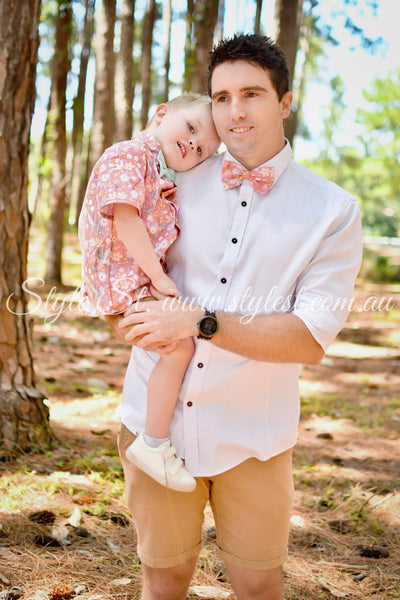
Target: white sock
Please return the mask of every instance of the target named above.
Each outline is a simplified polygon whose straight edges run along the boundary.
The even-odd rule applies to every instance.
[[[148,435],[144,433],[143,436],[145,443],[151,447],[157,448],[158,447],[169,440],[169,438],[156,438],[149,436]]]

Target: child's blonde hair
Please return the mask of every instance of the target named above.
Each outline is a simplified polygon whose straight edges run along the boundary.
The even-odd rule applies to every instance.
[[[197,103],[209,107],[211,110],[211,100],[209,96],[193,92],[185,92],[180,95],[164,103],[168,106],[173,110],[178,110],[188,105],[193,103]],[[153,121],[155,115],[153,115],[149,121],[146,127],[148,127]]]
[[[192,92],[184,92],[183,94],[170,100],[165,103],[169,106],[174,109],[178,109],[186,105],[194,102],[205,105],[211,107],[211,101],[209,95],[202,95],[198,93]]]

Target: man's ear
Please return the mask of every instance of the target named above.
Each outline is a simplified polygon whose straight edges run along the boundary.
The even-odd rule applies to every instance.
[[[154,117],[155,123],[157,124],[161,123],[162,119],[167,113],[169,109],[168,105],[164,103],[157,106]]]
[[[293,97],[292,93],[290,92],[286,92],[283,96],[281,102],[281,106],[282,118],[284,119],[290,116],[290,109]]]

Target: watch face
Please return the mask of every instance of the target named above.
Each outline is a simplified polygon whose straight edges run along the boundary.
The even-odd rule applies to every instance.
[[[212,316],[207,316],[203,317],[200,323],[200,333],[206,337],[210,337],[215,334],[218,328],[218,324],[216,318]]]

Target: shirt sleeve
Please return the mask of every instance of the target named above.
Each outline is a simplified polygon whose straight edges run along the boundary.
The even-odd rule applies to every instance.
[[[113,208],[115,203],[120,203],[132,205],[140,212],[145,201],[145,179],[147,164],[145,147],[139,143],[134,144],[130,141],[117,144],[108,149],[99,160],[96,166],[97,174],[96,191],[100,213],[106,217],[113,216]]]
[[[345,206],[326,234],[309,264],[299,279],[293,313],[303,321],[315,339],[325,352],[336,336],[343,327],[353,306],[354,283],[360,268],[362,256],[362,239],[361,220],[357,203],[352,197]]]

